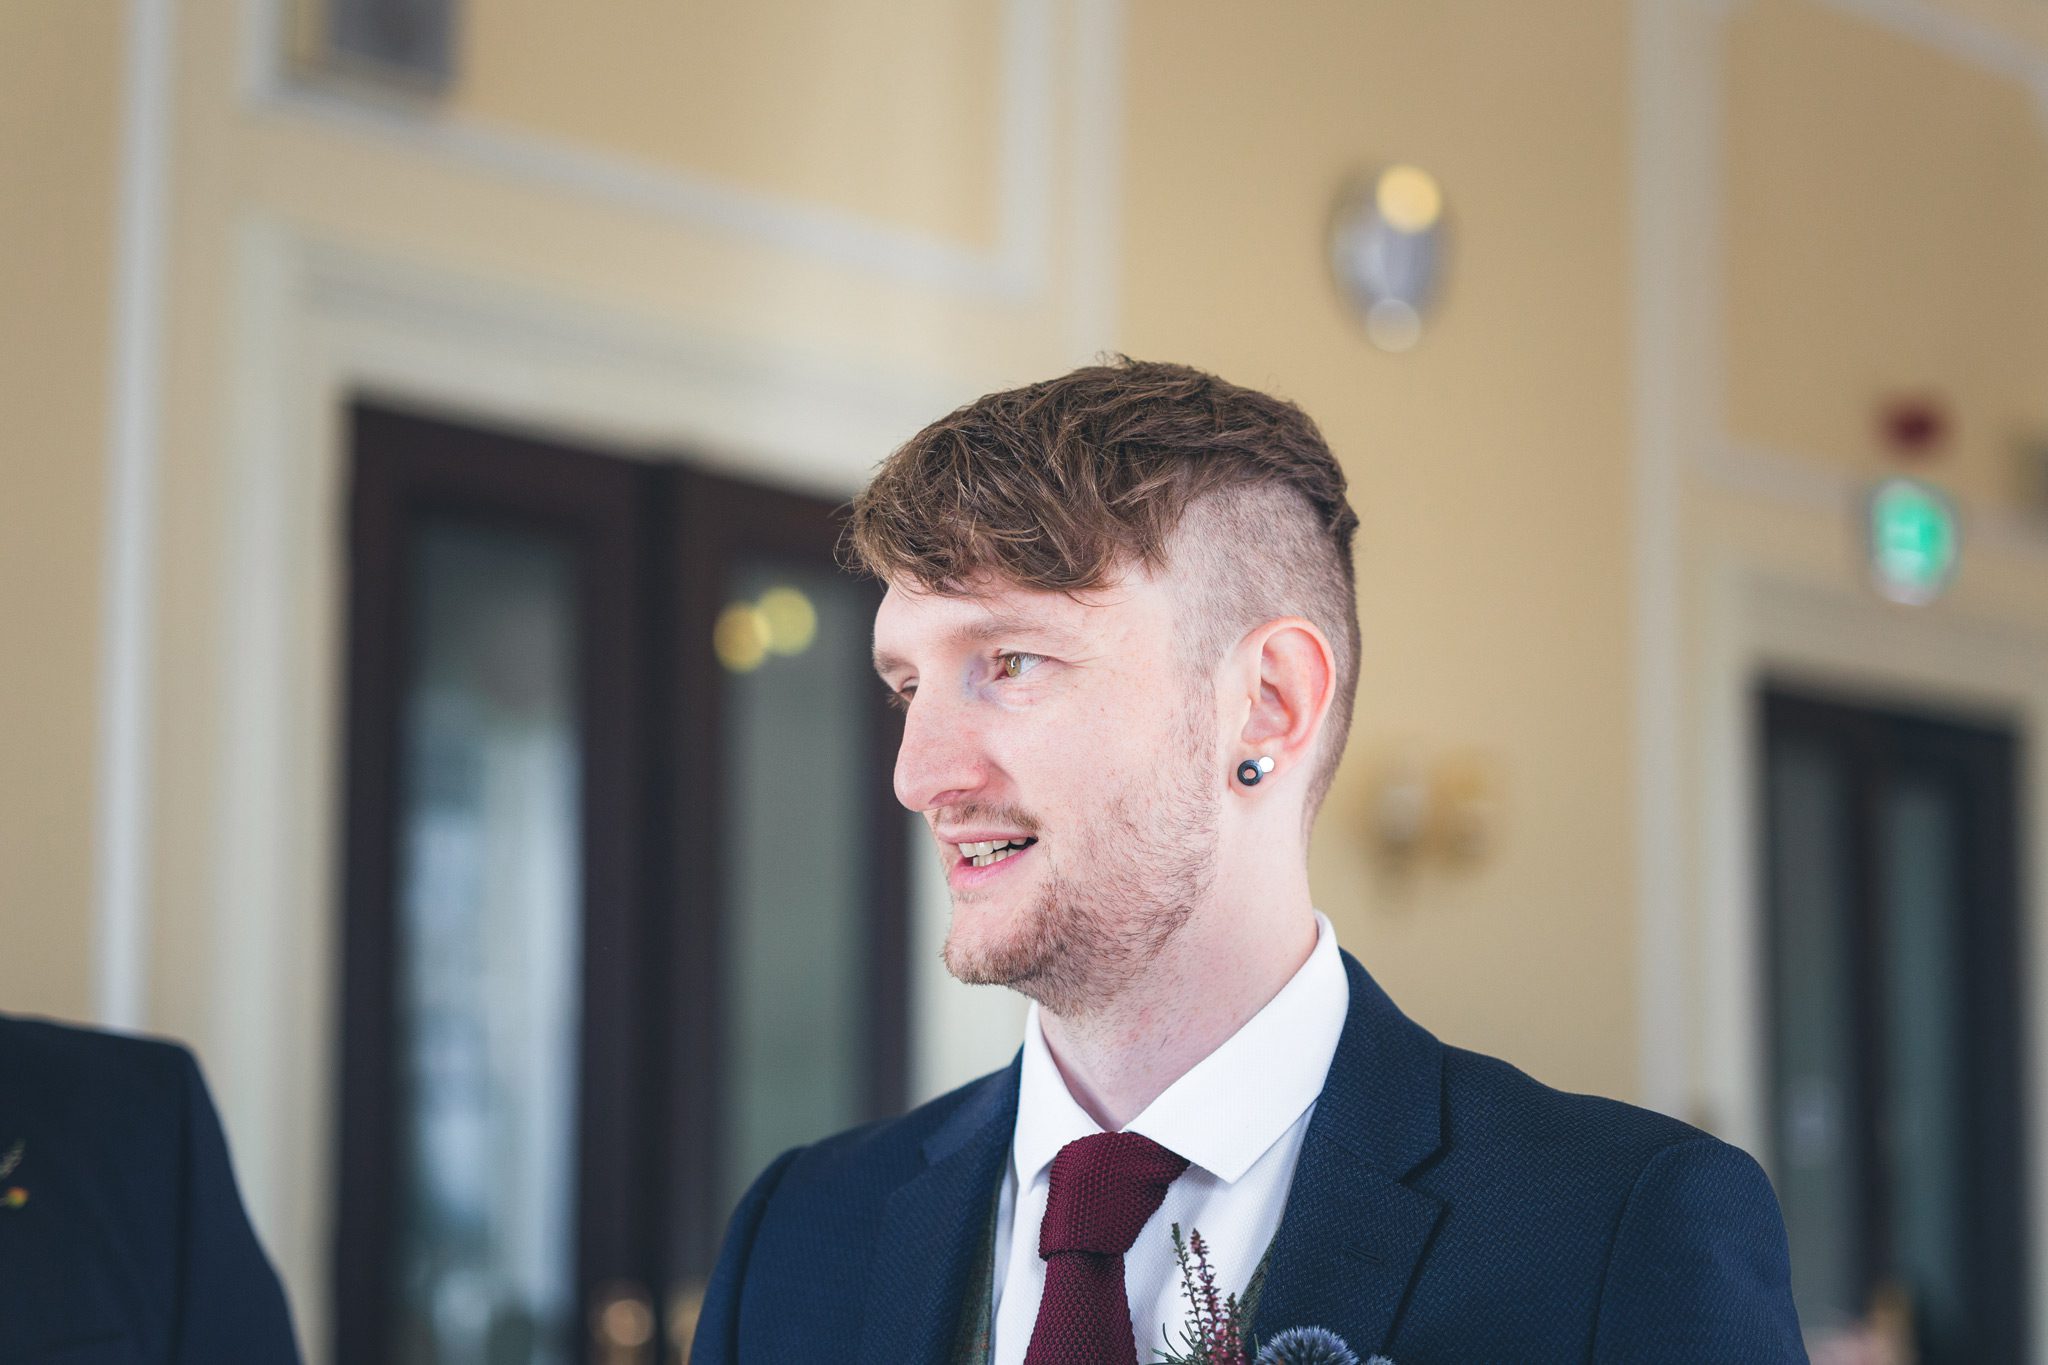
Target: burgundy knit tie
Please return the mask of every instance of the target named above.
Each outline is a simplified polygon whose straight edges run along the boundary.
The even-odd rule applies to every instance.
[[[1184,1172],[1190,1162],[1151,1140],[1135,1133],[1097,1133],[1066,1144],[1055,1157],[1050,1170],[1048,1200],[1041,1226],[1040,1255],[1047,1262],[1044,1288],[1024,1365],[1136,1365],[1135,1341],[1125,1286],[1124,1255],[1163,1200],[1167,1187]]]

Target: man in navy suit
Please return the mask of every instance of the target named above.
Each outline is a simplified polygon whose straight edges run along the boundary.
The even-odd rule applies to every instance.
[[[0,1015],[0,1360],[10,1365],[294,1365],[299,1360],[284,1293],[244,1214],[218,1119],[192,1056],[180,1046]]]
[[[853,506],[852,549],[889,586],[874,626],[876,670],[906,713],[895,792],[928,822],[954,904],[943,958],[960,980],[1008,985],[1031,999],[1023,1046],[1010,1066],[903,1116],[786,1153],[760,1175],[733,1215],[695,1339],[695,1365],[813,1360],[1124,1365],[1185,1345],[1189,1311],[1174,1230],[1200,1235],[1215,1290],[1237,1296],[1253,1350],[1319,1328],[1329,1360],[1766,1362],[1803,1360],[1781,1217],[1764,1172],[1745,1154],[1682,1123],[1620,1103],[1550,1090],[1504,1063],[1442,1044],[1396,1009],[1310,903],[1307,836],[1346,742],[1360,656],[1345,480],[1313,423],[1294,406],[1184,367],[1123,362],[984,398],[933,424],[890,458]]]

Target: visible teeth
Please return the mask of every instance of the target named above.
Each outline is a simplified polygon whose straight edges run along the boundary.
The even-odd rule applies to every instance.
[[[956,846],[964,858],[984,857],[1007,845],[1014,844],[1021,846],[1027,842],[1027,836],[1014,839],[1004,839],[965,843],[961,843]]]
[[[970,855],[968,859],[974,867],[987,867],[1023,851],[1022,847],[1004,847],[1000,852]],[[963,845],[963,852],[969,847],[989,847],[985,845],[972,846]]]

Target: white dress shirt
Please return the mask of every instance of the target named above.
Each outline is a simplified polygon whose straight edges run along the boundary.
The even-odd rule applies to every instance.
[[[1139,1361],[1151,1361],[1170,1339],[1176,1350],[1190,1315],[1171,1241],[1171,1225],[1201,1232],[1220,1291],[1242,1294],[1279,1225],[1303,1139],[1349,1011],[1349,987],[1331,924],[1317,911],[1315,948],[1285,987],[1233,1035],[1170,1085],[1124,1129],[1150,1138],[1190,1161],[1125,1257],[1125,1279]],[[992,1358],[996,1365],[1021,1365],[1032,1334],[1046,1278],[1037,1246],[1053,1158],[1066,1143],[1102,1130],[1069,1093],[1045,1043],[1036,1002],[1026,1021],[1017,1120],[997,1212],[993,1265],[994,1311]]]

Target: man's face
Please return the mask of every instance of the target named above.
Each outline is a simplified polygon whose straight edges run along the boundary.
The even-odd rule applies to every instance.
[[[980,581],[975,596],[945,596],[892,586],[876,615],[876,671],[909,705],[894,777],[898,799],[925,817],[947,872],[954,913],[943,956],[952,975],[970,983],[1011,985],[1057,1013],[1073,1013],[1112,998],[1145,967],[1213,887],[1224,782],[1213,684],[1191,678],[1176,652],[1171,580],[1136,571],[1077,602],[1062,594]],[[958,847],[1006,840],[1031,842],[999,858]]]

